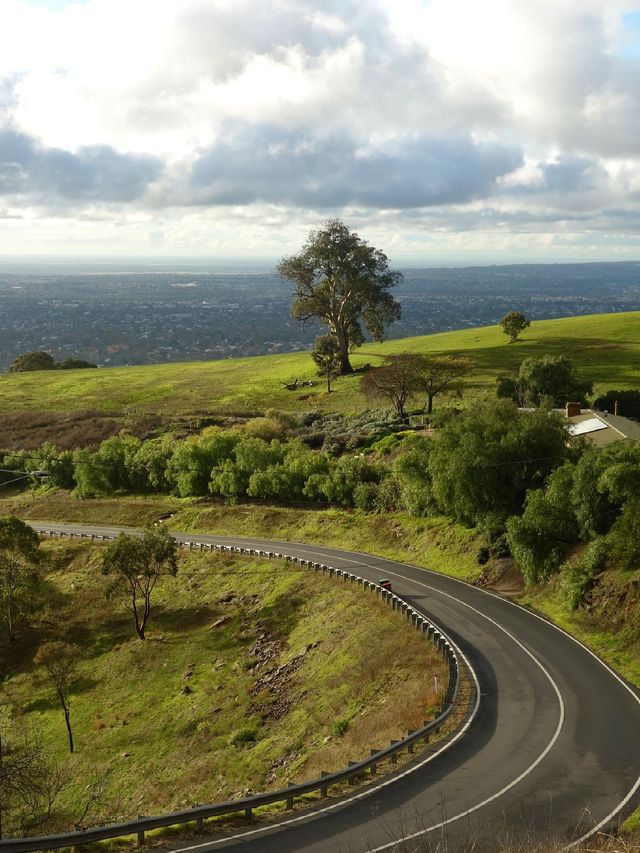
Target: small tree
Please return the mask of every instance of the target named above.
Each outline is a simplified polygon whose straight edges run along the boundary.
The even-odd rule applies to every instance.
[[[55,369],[56,365],[55,361],[51,355],[42,351],[35,351],[18,355],[10,367],[10,372],[26,372]]]
[[[47,642],[39,649],[34,658],[34,663],[46,671],[59,699],[64,715],[68,736],[70,753],[74,753],[74,746],[73,735],[70,720],[70,711],[69,690],[76,676],[76,671],[79,658],[79,649],[75,646],[62,641]]]
[[[421,367],[421,357],[408,353],[404,353],[387,357],[386,362],[383,366],[373,369],[364,374],[362,381],[362,390],[367,397],[373,400],[383,398],[391,401],[397,414],[401,417],[405,417],[405,407],[410,397],[419,387],[419,379]]]
[[[177,572],[177,543],[166,530],[146,530],[142,537],[121,533],[105,550],[103,557],[102,573],[114,576],[106,591],[107,596],[125,594],[129,597],[130,607],[134,617],[136,631],[140,639],[145,640],[145,628],[150,614],[151,596],[159,578],[164,574],[175,576]]]
[[[327,325],[330,332],[337,340],[340,356],[340,374],[353,373],[348,352],[364,342],[363,325],[375,340],[383,340],[385,325],[400,318],[400,306],[388,291],[402,279],[401,273],[388,270],[388,258],[383,252],[370,246],[344,223],[336,218],[326,222],[323,228],[312,232],[300,253],[283,259],[278,266],[278,273],[295,285],[295,297],[291,310],[292,317],[304,322],[319,320]]]
[[[434,397],[446,391],[454,390],[458,385],[461,378],[469,373],[471,361],[467,358],[449,356],[433,357],[423,356],[420,361],[417,383],[420,388],[426,395],[426,407],[428,415],[432,413]]]
[[[500,319],[499,325],[502,326],[504,333],[508,335],[510,339],[510,343],[516,342],[521,332],[525,329],[530,326],[530,321],[520,311],[510,311]]]
[[[327,383],[327,392],[331,393],[331,381],[340,375],[340,351],[336,338],[331,335],[321,335],[316,338],[314,348],[311,355],[318,368],[317,375],[325,379]]]
[[[34,595],[39,585],[40,577],[37,568],[39,561],[39,538],[33,529],[16,517],[8,516],[0,518],[0,617],[5,627],[9,641],[15,641],[15,621],[30,612],[34,606]]]
[[[12,709],[7,701],[1,701],[0,706],[0,840],[5,833],[24,833],[25,825],[31,823],[36,815],[44,810],[50,813],[56,793],[50,783],[51,767],[46,760],[39,735],[17,725]]]

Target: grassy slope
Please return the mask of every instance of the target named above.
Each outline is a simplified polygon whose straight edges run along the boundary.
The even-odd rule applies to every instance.
[[[272,407],[288,410],[320,407],[328,411],[352,411],[368,407],[359,392],[359,377],[347,377],[336,382],[334,394],[327,395],[320,380],[315,387],[291,392],[282,389],[283,384],[298,379],[314,379],[314,368],[307,352],[291,354],[211,362],[181,363],[88,371],[44,372],[3,376],[0,381],[0,411],[16,412],[34,410],[59,411],[94,408],[103,412],[128,410],[155,412],[169,417],[199,411],[235,412],[263,410]],[[516,369],[524,357],[543,354],[566,354],[573,358],[583,374],[594,378],[598,387],[634,387],[640,383],[640,311],[620,314],[599,315],[534,322],[517,344],[510,345],[500,327],[479,328],[365,345],[352,357],[355,368],[366,363],[376,364],[384,355],[400,351],[465,354],[472,358],[476,371],[467,384],[476,389],[491,387],[499,373]]]
[[[134,816],[136,809],[147,814],[242,795],[247,789],[264,790],[334,769],[417,726],[436,709],[432,674],[438,672],[442,684],[446,674],[436,651],[375,598],[326,578],[279,564],[197,553],[181,553],[179,576],[162,580],[155,593],[148,642],[136,639],[131,618],[121,600],[107,602],[102,594],[107,580],[99,573],[100,549],[87,543],[47,542],[43,546],[49,555],[45,602],[33,627],[15,645],[0,641],[0,657],[7,662],[1,690],[23,713],[26,724],[40,728],[48,751],[72,771],[73,784],[62,793],[61,804],[67,816],[57,824],[64,827],[80,813],[88,781],[110,769],[105,804],[87,822]],[[39,643],[54,636],[79,645],[82,654],[79,675],[72,693],[72,716],[77,752],[69,757],[62,713],[47,683],[30,663]],[[262,677],[285,665],[273,681],[259,682]],[[372,634],[375,638],[376,654],[370,655]],[[344,733],[336,731],[336,722],[343,721]]]
[[[233,506],[167,497],[138,497],[126,496],[109,499],[76,500],[64,491],[43,494],[23,493],[0,500],[0,515],[15,514],[24,519],[120,525],[143,525],[152,523],[167,512],[174,513],[168,524],[171,529],[215,534],[244,535],[330,545],[407,561],[471,581],[479,577],[480,569],[475,560],[479,542],[476,532],[441,517],[417,518],[404,514],[374,515],[355,510],[317,510],[249,505]]]

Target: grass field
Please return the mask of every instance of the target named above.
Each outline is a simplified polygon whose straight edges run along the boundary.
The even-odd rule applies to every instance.
[[[84,822],[90,824],[232,798],[320,775],[320,770],[334,770],[416,727],[436,711],[438,700],[433,687],[436,672],[442,685],[447,673],[436,650],[373,596],[281,563],[199,553],[181,553],[177,578],[164,578],[155,590],[147,641],[138,640],[124,599],[106,601],[103,594],[107,579],[100,572],[100,547],[84,543],[44,542],[48,559],[43,598],[31,627],[21,626],[17,643],[0,642],[3,671],[0,688],[5,713],[8,703],[19,724],[40,731],[47,752],[69,776],[48,829],[69,828],[81,814],[92,785],[105,787]],[[77,751],[69,755],[62,711],[50,684],[32,662],[40,642],[58,638],[76,644],[82,656],[71,694],[71,715]]]
[[[150,412],[169,418],[200,412],[233,413],[260,413],[270,407],[293,410],[317,409],[348,412],[369,408],[359,389],[360,378],[356,375],[337,380],[334,393],[326,394],[321,379],[312,387],[289,392],[282,386],[295,380],[316,379],[308,352],[208,362],[179,363],[123,368],[106,368],[95,371],[64,371],[3,375],[0,380],[0,412],[96,410],[105,413],[124,413],[134,416]],[[366,344],[352,356],[354,367],[379,363],[383,356],[401,351],[466,355],[472,360],[474,368],[467,387],[480,391],[492,388],[498,374],[515,370],[525,357],[546,354],[565,354],[572,358],[583,376],[595,379],[596,390],[636,387],[640,382],[640,311],[533,322],[516,344],[510,344],[501,329],[495,326],[389,341],[382,344]]]

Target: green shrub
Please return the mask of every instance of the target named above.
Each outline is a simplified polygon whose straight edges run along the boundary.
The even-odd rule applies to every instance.
[[[342,737],[346,733],[349,728],[350,724],[348,718],[340,718],[333,723],[331,730],[333,735],[337,737]]]
[[[607,544],[604,537],[599,537],[590,543],[584,551],[578,556],[565,562],[560,569],[561,577],[560,588],[562,597],[567,607],[571,610],[575,610],[581,603],[591,584],[592,579],[605,567],[607,559]]]
[[[257,740],[258,732],[257,727],[245,727],[235,732],[230,738],[229,742],[231,746],[238,747],[253,743]]]

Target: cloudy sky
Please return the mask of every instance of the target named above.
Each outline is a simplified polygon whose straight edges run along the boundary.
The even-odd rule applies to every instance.
[[[276,256],[296,249],[312,227],[338,215],[397,262],[451,263],[618,259],[640,259],[640,0],[195,0],[0,0],[0,255]]]

